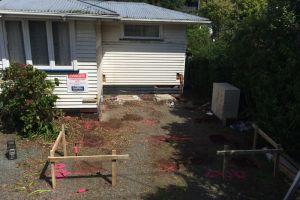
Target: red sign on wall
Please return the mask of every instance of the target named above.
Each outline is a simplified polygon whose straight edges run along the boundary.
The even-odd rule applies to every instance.
[[[67,77],[67,82],[68,92],[71,93],[77,93],[88,92],[88,77],[86,73],[81,73],[77,74],[68,74]]]

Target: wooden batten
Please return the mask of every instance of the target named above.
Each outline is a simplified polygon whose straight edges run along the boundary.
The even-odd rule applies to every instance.
[[[50,162],[60,162],[68,160],[97,160],[104,161],[121,160],[125,160],[129,159],[129,155],[127,154],[123,155],[100,155],[82,156],[67,156],[61,157],[49,156],[48,158]]]

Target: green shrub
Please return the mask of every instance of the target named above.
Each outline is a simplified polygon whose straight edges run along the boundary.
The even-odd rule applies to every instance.
[[[3,82],[1,86],[0,103],[1,101],[1,119],[3,128],[8,131],[13,132],[17,131],[18,134],[23,137],[34,137],[41,136],[47,139],[55,137],[56,133],[52,122],[57,111],[53,108],[54,104],[58,98],[53,92],[55,85],[52,81],[46,80],[47,74],[44,72],[36,69],[30,65],[12,64],[10,67],[6,68],[3,74]],[[58,85],[58,79],[54,82]]]

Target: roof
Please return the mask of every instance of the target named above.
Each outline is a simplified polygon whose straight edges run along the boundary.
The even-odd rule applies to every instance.
[[[2,0],[0,3],[0,14],[12,14],[35,15],[56,15],[64,17],[82,17],[105,18],[109,18],[127,21],[147,21],[168,22],[191,23],[210,23],[210,21],[206,18],[201,17],[185,13],[164,8],[144,3],[134,2],[96,1],[98,0]]]

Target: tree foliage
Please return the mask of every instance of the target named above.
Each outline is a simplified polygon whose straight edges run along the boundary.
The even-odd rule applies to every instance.
[[[294,2],[281,0],[277,1],[273,0],[269,2],[265,15],[257,19],[246,21],[239,27],[231,44],[231,56],[234,57],[232,64],[234,68],[233,80],[244,92],[246,99],[247,110],[250,116],[264,129],[269,131],[277,141],[283,144],[286,149],[295,156],[300,147],[300,139],[299,135],[300,127],[300,91],[300,65],[299,20],[296,19],[299,13],[294,6]]]
[[[2,105],[1,110],[1,118],[2,124],[6,130],[13,131],[17,131],[17,133],[24,137],[31,137],[42,136],[45,138],[49,138],[56,135],[52,122],[55,115],[54,104],[58,98],[53,92],[55,85],[52,81],[46,79],[47,75],[46,73],[36,69],[29,65],[12,64],[10,67],[6,68],[3,74],[3,82],[1,85],[0,101]],[[58,80],[56,80],[56,84],[58,84]]]
[[[211,94],[211,88],[212,82],[223,79],[236,85],[242,89],[243,99],[245,99],[245,108],[243,117],[249,118],[257,123],[288,150],[292,155],[296,155],[300,148],[300,116],[299,112],[300,108],[300,36],[299,24],[300,20],[300,0],[210,0],[200,11],[201,15],[208,17],[212,20],[213,24],[212,28],[215,33],[211,36],[216,42],[210,42],[206,34],[210,33],[197,32],[196,27],[189,31],[189,45],[191,72],[192,75],[199,69],[205,69],[202,73],[208,74],[206,90],[203,91],[203,84],[198,90],[202,93],[206,91],[207,95]],[[198,76],[194,75],[193,84],[198,82],[202,83],[198,78],[204,78],[203,75],[198,74]]]

